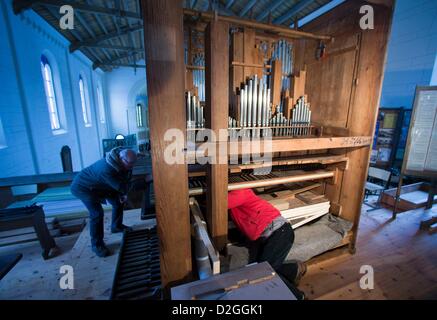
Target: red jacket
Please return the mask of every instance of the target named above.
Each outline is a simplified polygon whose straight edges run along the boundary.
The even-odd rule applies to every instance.
[[[228,192],[228,209],[230,209],[231,217],[237,226],[250,240],[254,240],[258,239],[265,229],[276,217],[280,216],[280,212],[268,202],[256,196],[251,189],[244,189]]]

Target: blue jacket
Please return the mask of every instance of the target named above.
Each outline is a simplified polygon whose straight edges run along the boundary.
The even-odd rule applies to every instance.
[[[122,195],[126,195],[129,190],[129,182],[132,175],[132,171],[125,170],[118,155],[122,148],[118,147],[111,150],[104,159],[99,160],[90,166],[82,170],[74,179],[71,185],[71,191],[73,195],[82,200],[87,201],[102,202],[108,198],[116,198]]]

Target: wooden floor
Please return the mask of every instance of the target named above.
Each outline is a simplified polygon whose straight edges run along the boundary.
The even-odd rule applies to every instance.
[[[391,220],[391,211],[386,209],[367,212],[368,206],[363,206],[355,255],[345,254],[339,258],[325,261],[310,266],[306,275],[302,280],[299,287],[304,291],[309,299],[437,299],[437,233],[431,235],[419,229],[420,222],[432,216],[437,216],[437,204],[430,210],[419,209],[398,214],[396,220]],[[365,275],[360,273],[360,269],[364,264],[373,267],[374,273],[374,290],[364,290],[360,288],[360,278]]]
[[[44,261],[40,254],[39,244],[35,242],[8,247],[0,248],[0,254],[19,252],[23,254],[23,258],[0,282],[0,299],[36,299],[53,300],[57,299],[68,300],[86,300],[90,299],[103,300],[109,299],[111,291],[113,279],[118,258],[118,252],[123,234],[111,234],[110,229],[111,212],[105,212],[105,235],[104,240],[108,247],[114,254],[105,258],[98,258],[91,250],[89,230],[88,224],[82,232],[73,236],[56,238],[57,245],[61,248],[62,254],[49,260]],[[135,228],[149,227],[155,224],[155,220],[140,221],[140,209],[125,211],[124,223]],[[61,277],[60,270],[61,265],[72,265],[74,273],[74,290],[60,290],[59,280]]]
[[[383,209],[366,213],[367,206],[363,206],[356,255],[346,254],[334,260],[330,260],[309,266],[308,274],[302,279],[300,287],[306,294],[309,299],[423,299],[427,298],[437,299],[437,234],[430,235],[419,229],[419,222],[433,215],[437,215],[437,204],[432,211],[425,212],[421,209],[399,214],[397,220],[391,221],[391,211]],[[41,257],[38,243],[24,244],[11,247],[0,248],[0,253],[21,252],[25,256],[0,282],[0,299],[109,299],[121,238],[121,234],[110,234],[109,229],[110,214],[105,215],[105,241],[114,253],[111,257],[102,259],[95,256],[90,249],[89,230],[85,229],[80,235],[58,238],[57,242],[64,253],[58,257],[45,261]],[[75,290],[61,290],[59,286],[60,273],[59,269],[65,263],[74,267]],[[374,290],[362,290],[358,284],[362,275],[359,268],[364,265],[371,265],[374,270]],[[139,217],[139,209],[125,212],[125,224],[141,227],[146,224]],[[154,223],[153,219],[149,225]]]

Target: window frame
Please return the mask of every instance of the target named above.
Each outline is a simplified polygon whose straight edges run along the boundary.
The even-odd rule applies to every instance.
[[[81,103],[82,117],[85,127],[90,127],[92,126],[91,117],[90,107],[87,92],[87,85],[86,81],[82,75],[79,75],[79,83],[78,81],[80,99]]]
[[[137,128],[145,128],[143,116],[143,104],[141,103],[137,103],[136,106],[136,122]]]
[[[41,62],[41,70],[47,106],[49,114],[50,125],[52,131],[57,131],[62,130],[62,128],[59,113],[55,82],[54,78],[53,69],[49,61],[45,55],[42,54],[40,64]]]
[[[97,94],[97,100],[99,112],[99,120],[101,124],[105,124],[106,122],[106,115],[104,101],[102,88],[100,84],[97,84],[96,88]]]

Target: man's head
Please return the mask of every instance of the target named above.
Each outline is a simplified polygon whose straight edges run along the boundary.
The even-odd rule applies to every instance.
[[[137,160],[137,156],[135,152],[133,150],[129,149],[124,149],[120,151],[119,156],[124,169],[127,170],[131,170]]]

